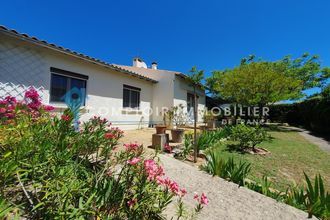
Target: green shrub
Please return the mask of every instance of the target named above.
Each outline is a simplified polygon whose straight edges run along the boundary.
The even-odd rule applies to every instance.
[[[234,141],[238,142],[238,146],[240,150],[243,150],[249,148],[255,149],[256,146],[264,141],[269,140],[270,136],[268,134],[264,129],[259,126],[253,127],[243,124],[238,124],[240,125],[233,126],[231,130],[231,139]]]
[[[75,131],[72,121],[73,113],[67,109],[61,117],[53,116],[46,111],[35,91],[30,90],[29,96],[21,103],[10,97],[0,101],[1,114],[0,119],[0,217],[15,216],[17,212],[22,218],[31,219],[161,219],[163,210],[176,197],[181,204],[181,199],[186,193],[185,189],[180,188],[176,182],[166,177],[162,168],[154,158],[145,158],[142,145],[132,144],[125,145],[125,149],[115,150],[117,142],[122,136],[122,131],[117,128],[113,128],[107,120],[95,117],[82,124],[79,132]],[[196,206],[200,212],[202,205],[199,201]]]
[[[228,138],[228,137],[230,134],[230,128],[228,127],[223,127],[225,128],[214,130],[216,131],[204,131],[200,134],[199,135],[197,139],[197,145],[199,150],[204,150],[211,147],[215,144],[219,142],[220,140]]]
[[[302,102],[298,103],[278,105],[271,106],[270,111],[270,115],[269,119],[273,122],[286,122],[293,125],[306,127],[308,129],[318,132],[327,134],[330,130],[330,120],[328,116],[330,113],[330,101],[329,97],[320,98],[316,97],[316,98],[306,100]]]
[[[236,161],[232,158],[227,159],[229,160],[224,160],[221,156],[221,152],[215,149],[214,149],[207,151],[206,164],[202,166],[202,170],[206,171],[214,176],[218,176],[238,184],[242,187],[244,185],[244,181],[246,177],[249,173],[251,169],[251,164],[246,162],[239,161],[239,163],[235,162]]]
[[[186,159],[188,155],[192,152],[193,148],[193,138],[191,134],[185,134],[184,137],[184,147],[182,152],[182,156],[185,160]]]

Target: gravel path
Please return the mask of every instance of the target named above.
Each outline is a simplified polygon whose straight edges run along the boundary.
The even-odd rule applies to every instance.
[[[210,201],[209,205],[204,208],[198,219],[204,220],[235,219],[253,220],[264,219],[278,220],[307,219],[307,213],[285,204],[276,201],[270,198],[243,187],[238,187],[237,185],[224,180],[218,177],[213,177],[206,173],[191,165],[175,159],[165,154],[159,155],[161,162],[164,166],[166,175],[177,182],[182,187],[186,188],[188,193],[185,198],[185,202],[190,208],[194,208],[195,204],[193,197],[194,192],[200,193],[205,192]],[[151,136],[155,129],[144,129],[138,130],[126,131],[121,143],[126,143],[138,141],[146,146],[151,145]],[[173,202],[167,209],[164,214],[170,219],[175,215],[176,207]],[[146,148],[147,153],[153,153],[153,150]]]
[[[278,219],[284,220],[301,219],[307,219],[307,213],[265,196],[248,189],[226,181],[217,177],[213,177],[208,174],[198,170],[197,168],[177,160],[166,155],[160,155],[160,158],[165,170],[166,175],[178,182],[179,185],[186,188],[188,192],[185,202],[192,208],[196,204],[192,197],[194,192],[200,193],[205,192],[210,201],[209,205],[204,208],[198,219],[216,220],[223,219],[242,219],[246,220],[271,219],[271,220]],[[175,206],[172,204],[166,211],[165,213],[169,220],[175,213]]]

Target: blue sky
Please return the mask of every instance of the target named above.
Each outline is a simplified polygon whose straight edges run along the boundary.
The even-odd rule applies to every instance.
[[[241,58],[251,54],[270,60],[275,60],[289,54],[295,57],[307,52],[320,55],[322,66],[330,66],[330,21],[329,17],[330,1],[324,0],[250,0],[202,1],[192,0],[188,1],[178,0],[100,1],[65,1],[61,0],[53,1],[43,1],[11,0],[1,2],[0,24],[60,45],[112,63],[131,65],[133,56],[140,56],[149,64],[154,60],[158,62],[159,68],[186,72],[194,65],[208,73],[213,70],[219,70],[233,67],[239,63]]]

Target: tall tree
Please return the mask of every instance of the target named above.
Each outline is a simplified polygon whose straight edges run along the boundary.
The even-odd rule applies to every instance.
[[[289,55],[285,57],[281,60],[272,62],[270,61],[256,60],[254,55],[247,58],[243,58],[239,66],[232,69],[228,69],[223,71],[214,71],[211,77],[207,79],[207,84],[212,90],[217,92],[222,97],[243,105],[255,105],[262,106],[285,100],[294,100],[304,97],[303,90],[319,86],[321,86],[325,79],[328,73],[325,69],[321,69],[319,61],[317,56],[312,56],[305,54],[296,59],[292,59]]]
[[[198,149],[197,142],[197,111],[198,107],[197,94],[197,89],[204,89],[203,84],[202,86],[202,81],[204,78],[204,71],[202,70],[197,70],[197,68],[196,67],[192,67],[187,78],[190,82],[191,86],[193,87],[194,103],[194,114],[193,112],[194,118],[194,162],[197,162]]]

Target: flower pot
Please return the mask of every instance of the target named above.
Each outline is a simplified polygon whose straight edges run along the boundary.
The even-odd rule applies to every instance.
[[[165,134],[166,130],[166,126],[164,125],[157,125],[155,126],[156,130],[156,134]]]
[[[182,143],[184,135],[184,129],[172,129],[171,132],[172,137],[172,141],[176,143]]]

